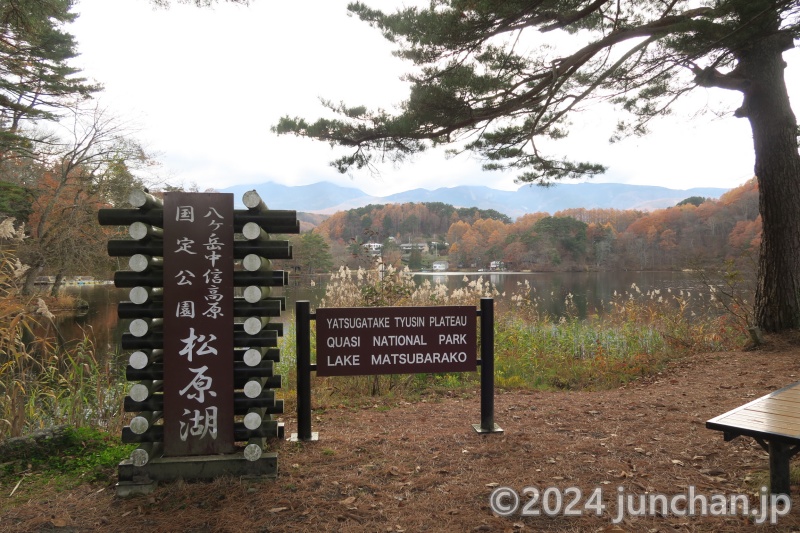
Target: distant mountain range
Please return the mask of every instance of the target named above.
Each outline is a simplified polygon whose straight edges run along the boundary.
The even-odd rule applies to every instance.
[[[611,208],[623,210],[635,209],[645,211],[670,207],[687,198],[695,196],[710,198],[718,198],[729,189],[721,188],[694,188],[682,190],[662,187],[608,183],[561,183],[548,187],[542,187],[525,185],[514,191],[504,191],[482,186],[461,186],[431,190],[417,189],[382,197],[371,196],[356,188],[344,187],[327,182],[298,186],[287,186],[271,182],[229,187],[218,191],[233,193],[237,207],[242,207],[241,199],[244,192],[255,189],[270,209],[286,209],[312,213],[328,214],[373,204],[420,202],[440,202],[458,207],[477,207],[483,209],[493,209],[514,219],[527,213],[542,212],[552,213],[569,208]]]

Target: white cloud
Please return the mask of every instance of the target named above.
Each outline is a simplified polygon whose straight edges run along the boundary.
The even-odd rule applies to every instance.
[[[172,183],[196,183],[201,189],[267,181],[303,184],[326,180],[363,189],[370,194],[385,195],[416,187],[433,188],[463,184],[483,184],[505,189],[515,189],[512,173],[483,173],[474,157],[444,158],[440,152],[425,153],[395,169],[385,163],[378,178],[364,171],[343,177],[327,164],[343,152],[331,150],[326,144],[271,134],[270,128],[284,114],[313,118],[324,114],[318,98],[388,108],[404,99],[406,85],[397,78],[406,70],[378,31],[346,14],[346,0],[280,2],[254,0],[248,8],[224,3],[208,10],[175,3],[169,10],[153,9],[147,0],[81,0],[77,10],[82,14],[71,30],[79,40],[79,67],[106,86],[101,102],[124,117],[133,117],[141,126],[140,138],[163,157],[166,175]],[[613,145],[606,143],[614,123],[598,112],[575,118],[587,123],[575,125],[571,139],[555,148],[572,158],[603,163],[611,168],[600,180],[687,188],[697,186],[735,187],[752,176],[753,160],[749,127],[743,119],[710,120],[709,116],[688,120],[685,115],[655,123],[651,135]],[[701,103],[718,98],[712,91],[694,97]],[[796,90],[795,76],[790,72],[790,94]]]

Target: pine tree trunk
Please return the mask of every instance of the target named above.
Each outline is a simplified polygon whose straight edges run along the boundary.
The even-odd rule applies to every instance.
[[[796,118],[790,106],[784,78],[785,63],[781,54],[788,47],[785,36],[774,34],[740,54],[740,70],[752,84],[745,93],[744,105],[738,114],[748,117],[752,129],[755,153],[755,171],[759,186],[759,206],[763,224],[763,234],[760,252],[755,305],[756,325],[765,331],[774,332],[795,328],[800,324],[800,157],[798,153]]]

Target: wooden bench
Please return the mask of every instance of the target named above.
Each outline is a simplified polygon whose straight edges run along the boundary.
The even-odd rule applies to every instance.
[[[751,436],[769,453],[770,489],[773,494],[790,494],[790,459],[800,451],[800,381],[709,420],[705,423],[707,428],[723,432],[725,441],[729,441],[739,436]]]

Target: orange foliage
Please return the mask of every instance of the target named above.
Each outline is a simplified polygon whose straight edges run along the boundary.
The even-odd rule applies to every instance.
[[[681,268],[697,262],[716,265],[725,258],[759,247],[762,223],[758,217],[758,183],[753,179],[724,195],[718,200],[708,200],[697,206],[691,203],[646,213],[632,210],[572,208],[556,212],[554,217],[570,217],[587,224],[585,261],[587,265],[605,268],[660,268],[670,266]],[[453,261],[469,263],[502,259],[521,268],[553,268],[547,263],[551,254],[543,253],[540,242],[532,231],[535,224],[550,215],[546,213],[529,213],[509,224],[490,218],[479,218],[477,213],[455,212],[441,204],[393,204],[369,209],[336,213],[318,228],[332,239],[352,238],[366,224],[384,237],[390,234],[405,238],[413,235],[439,240],[446,235]]]

